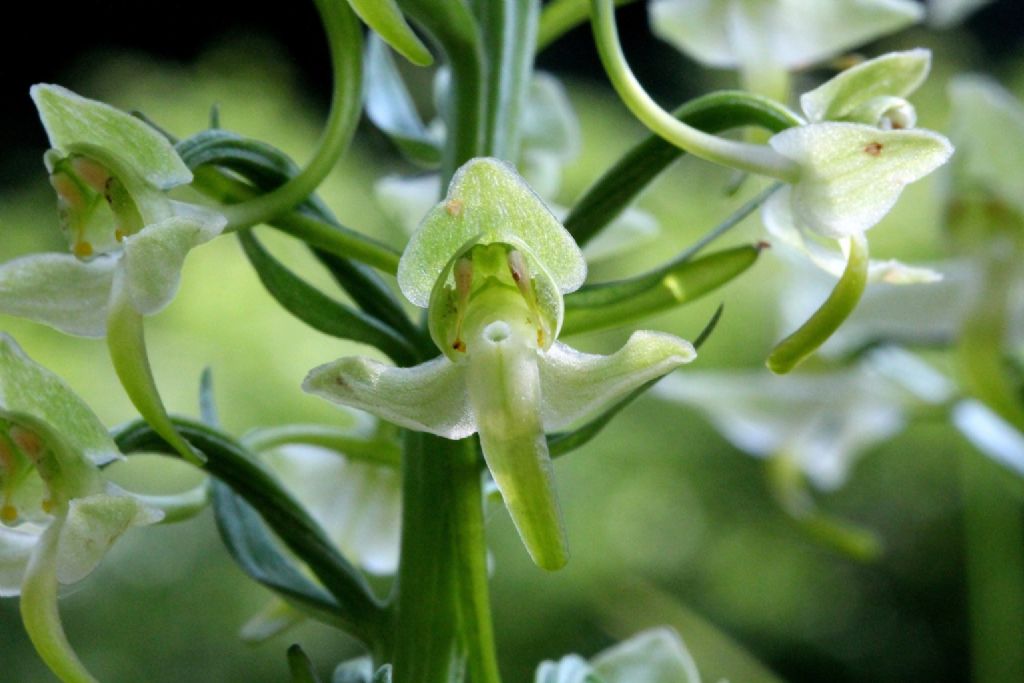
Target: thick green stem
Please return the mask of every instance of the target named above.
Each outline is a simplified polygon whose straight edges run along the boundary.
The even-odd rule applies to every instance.
[[[389,659],[394,668],[394,680],[404,683],[448,683],[457,669],[459,653],[456,546],[454,542],[454,515],[452,488],[452,462],[465,445],[423,433],[407,432],[403,457],[403,496],[401,562],[392,600],[393,622]]]
[[[465,440],[457,444],[450,483],[454,516],[454,542],[458,567],[456,577],[459,625],[471,680],[475,683],[500,683],[489,594],[482,483],[476,448],[472,440]]]
[[[482,154],[499,158],[514,163],[518,155],[518,125],[532,70],[539,6],[538,0],[508,0],[500,3],[489,0],[472,0],[472,5],[480,23],[487,66],[485,113]]]
[[[1024,513],[1020,499],[1007,489],[998,466],[974,453],[967,453],[963,461],[964,529],[972,660],[972,680],[977,683],[1024,680],[1024,649],[1019,637],[1024,631]],[[1024,410],[1019,396],[1009,378],[1004,356],[1010,301],[1016,276],[1020,251],[1008,239],[990,239],[990,244],[975,257],[982,261],[983,285],[964,324],[957,350],[957,358],[961,379],[967,393],[977,398],[1019,430],[1024,431]]]
[[[1009,488],[999,467],[979,454],[967,452],[962,463],[965,548],[973,683],[1002,683],[1010,681],[1024,681],[1024,647],[1020,638],[1024,631],[1024,515],[1019,497]]]
[[[658,105],[641,86],[628,66],[620,45],[614,15],[614,0],[592,0],[592,23],[595,40],[603,66],[617,93],[633,114],[652,131],[671,143],[703,159],[741,170],[765,175],[789,182],[795,182],[800,174],[797,165],[768,146],[737,142],[705,133],[680,121]]]
[[[330,111],[327,123],[313,158],[301,172],[275,190],[222,210],[228,219],[227,231],[241,229],[265,222],[293,208],[313,193],[336,164],[354,134],[361,110],[361,44],[362,36],[360,24],[346,2],[334,0],[314,0],[326,32],[330,49],[334,83]]]
[[[447,127],[447,140],[442,163],[443,186],[447,186],[456,169],[470,159],[479,156],[483,144],[485,87],[485,65],[479,27],[467,6],[460,0],[400,0],[401,8],[438,43],[445,54],[450,71],[447,103],[442,113]]]

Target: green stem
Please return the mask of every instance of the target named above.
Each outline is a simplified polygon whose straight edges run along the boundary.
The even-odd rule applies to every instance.
[[[472,5],[480,22],[487,67],[487,93],[485,107],[484,139],[481,154],[516,162],[518,143],[518,125],[532,70],[539,6],[538,0],[508,0],[504,2],[489,0],[473,0]]]
[[[819,309],[796,331],[776,345],[769,355],[765,365],[774,373],[785,374],[792,370],[826,341],[852,313],[863,294],[867,281],[869,262],[867,240],[863,234],[856,234],[848,238],[850,242],[847,266],[833,291]]]
[[[203,465],[203,457],[176,431],[166,410],[153,376],[146,347],[143,316],[132,306],[120,276],[115,280],[107,326],[107,341],[109,353],[116,373],[127,395],[141,416],[187,461],[196,466]]]
[[[973,683],[1002,683],[1010,681],[1024,681],[1024,647],[1020,641],[1024,630],[1024,517],[1020,500],[1007,486],[999,467],[980,454],[967,451],[962,461],[965,552]]]
[[[286,183],[271,192],[223,209],[228,219],[227,232],[265,222],[293,208],[313,193],[336,164],[354,134],[361,110],[361,26],[347,3],[334,0],[315,0],[329,43],[334,81],[330,111],[326,125],[314,156],[303,170]]]
[[[463,0],[400,0],[400,4],[410,18],[422,26],[441,47],[451,71],[447,105],[442,113],[447,126],[447,139],[442,164],[443,187],[446,187],[456,169],[470,159],[479,155],[483,144],[485,81],[485,65],[479,27]]]
[[[568,31],[587,21],[590,16],[590,0],[554,0],[545,6],[541,14],[540,18],[536,49],[538,53],[543,50]],[[614,0],[617,6],[629,4],[637,0]]]
[[[330,223],[302,212],[294,211],[277,216],[269,221],[269,225],[313,246],[341,257],[362,262],[394,276],[397,271],[400,253],[388,246],[359,233]],[[257,197],[259,193],[252,187],[229,177],[221,171],[208,167],[196,169],[193,185],[197,190],[210,197],[230,205]]]
[[[394,680],[404,683],[439,683],[451,681],[457,665],[458,645],[455,546],[452,532],[454,527],[451,485],[451,460],[464,445],[427,434],[409,431],[406,436],[403,464],[403,495],[401,561],[392,599],[393,621],[390,660],[394,667]]]
[[[21,590],[20,608],[25,629],[37,652],[49,668],[65,683],[98,683],[80,661],[67,639],[60,619],[57,602],[58,581],[57,576],[57,554],[59,541],[65,518],[62,514],[55,518],[41,536],[29,562]]]
[[[592,0],[592,22],[595,40],[602,63],[615,89],[624,103],[643,124],[669,142],[703,159],[740,170],[761,174],[792,183],[799,178],[799,166],[767,146],[738,142],[711,135],[683,123],[662,108],[647,94],[630,69],[622,51],[615,22],[613,0]]]
[[[207,509],[209,505],[209,482],[205,480],[191,489],[176,494],[156,495],[132,493],[133,497],[139,500],[148,507],[157,509],[164,513],[164,517],[159,523],[163,524],[184,521],[194,517]]]
[[[454,544],[458,566],[456,577],[459,625],[466,654],[469,674],[473,683],[500,683],[489,594],[482,482],[476,448],[472,439],[459,442],[450,482],[454,520]]]

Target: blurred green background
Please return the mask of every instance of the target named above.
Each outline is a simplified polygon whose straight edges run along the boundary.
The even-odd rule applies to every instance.
[[[548,575],[531,565],[503,510],[491,515],[489,543],[495,559],[493,589],[500,657],[508,681],[529,681],[538,661],[574,652],[589,655],[644,627],[667,623],[681,628],[709,681],[727,672],[737,678],[736,660],[706,644],[707,623],[722,631],[788,681],[966,681],[968,665],[958,467],[971,450],[942,422],[920,422],[892,441],[865,454],[845,488],[819,500],[823,509],[877,531],[885,542],[885,555],[875,563],[861,564],[815,543],[792,524],[770,499],[761,463],[735,450],[693,412],[646,397],[620,415],[596,441],[556,464],[574,554],[567,570]],[[238,629],[269,595],[242,576],[220,544],[210,515],[189,522],[133,532],[117,544],[96,573],[70,590],[60,605],[69,637],[88,666],[104,681],[282,681],[286,674],[284,650],[300,641],[325,675],[337,661],[359,653],[350,639],[311,623],[254,648],[237,640]],[[143,112],[182,137],[205,128],[210,105],[219,105],[222,126],[281,146],[300,162],[308,158],[322,121],[325,74],[304,68],[320,49],[279,38],[270,28],[213,21],[215,35],[180,54],[106,37],[49,72],[33,74],[29,57],[15,69],[28,82],[54,79],[86,95]],[[191,254],[178,298],[148,328],[156,375],[172,412],[195,414],[199,373],[211,366],[224,425],[235,434],[260,425],[335,419],[332,408],[297,388],[307,369],[341,355],[366,351],[310,330],[281,311],[260,286],[234,240],[228,236]],[[643,326],[694,337],[721,301],[727,312],[695,367],[758,367],[775,338],[778,283],[786,265],[770,252],[740,280],[686,309],[644,321]],[[724,196],[732,174],[686,158],[663,176],[639,204],[658,217],[663,231],[658,243],[591,270],[594,282],[636,273],[680,250],[751,195]],[[541,58],[542,67],[568,66],[567,85],[583,127],[583,153],[567,170],[560,201],[567,204],[644,132],[604,86],[584,34],[576,33],[563,51]],[[21,141],[10,139],[0,196],[0,261],[31,252],[62,249],[52,194],[40,161],[46,143],[39,132]],[[982,29],[948,32],[908,31],[870,49],[870,53],[922,44],[935,50],[935,74],[915,99],[924,125],[942,130],[946,120],[945,83],[953,72],[980,69],[993,73],[1019,94],[1024,94],[1024,58],[1015,50],[991,48]],[[12,334],[33,358],[62,375],[111,427],[134,417],[114,377],[102,342],[68,338],[37,325],[0,315],[0,330]],[[366,126],[320,194],[344,223],[400,247],[404,234],[385,219],[372,197],[373,180],[382,173],[410,171],[377,132]],[[926,262],[944,256],[935,179],[909,187],[895,212],[871,233],[874,253]],[[732,85],[730,74],[705,72],[666,48],[650,48],[637,71],[652,78],[666,105],[711,88]],[[51,681],[22,632],[15,599],[0,602],[0,682]],[[117,472],[122,481],[150,491],[177,491],[195,480],[192,472],[164,461],[140,459]],[[298,271],[329,290],[329,280],[296,244],[263,229],[261,236]],[[609,350],[624,341],[627,329],[570,340],[585,350]],[[722,245],[758,240],[763,234],[755,216],[729,235]],[[28,101],[25,90],[7,93],[14,131]],[[189,34],[188,22],[176,22],[173,33]],[[625,20],[643,28],[635,9]]]

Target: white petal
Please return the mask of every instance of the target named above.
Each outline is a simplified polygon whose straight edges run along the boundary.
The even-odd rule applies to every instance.
[[[591,661],[595,671],[606,683],[701,683],[697,666],[682,640],[676,632],[667,628],[655,628],[641,633],[603,652]]]
[[[397,368],[367,358],[347,357],[312,369],[303,384],[304,390],[337,403],[364,410],[390,422],[418,431],[425,431],[450,439],[462,439],[476,432],[476,424],[469,406],[466,390],[464,369],[442,356],[410,368]]]
[[[126,284],[133,307],[144,315],[156,313],[170,302],[177,290],[185,257],[191,249],[216,237],[224,228],[226,221],[219,213],[179,203],[174,206],[178,215],[148,226],[138,233],[124,238],[123,263],[127,277]]]
[[[540,373],[542,385],[542,412],[545,430],[557,430],[596,414],[620,400],[639,387],[694,359],[697,354],[690,343],[668,334],[646,331],[635,331],[619,351],[607,356],[583,353],[556,341],[549,350],[540,354]]]
[[[130,527],[154,523],[160,519],[160,515],[153,512],[128,495],[104,493],[70,501],[68,515],[59,540],[57,560],[57,579],[63,584],[75,583],[91,573],[115,541]]]
[[[959,22],[970,13],[991,2],[993,0],[928,0],[929,24],[937,28],[947,28]]]
[[[1011,425],[980,402],[973,400],[965,400],[956,405],[952,414],[953,423],[977,449],[997,462],[1023,476],[1024,476],[1024,436]]]
[[[649,6],[650,22],[654,34],[704,64],[715,67],[730,68],[737,65],[737,58],[726,27],[726,17],[731,3],[721,0],[653,0]]]
[[[39,540],[43,529],[33,525],[23,525],[15,529],[0,525],[0,597],[14,596],[19,594],[24,573],[33,550]]]
[[[952,153],[952,146],[942,135],[922,130],[884,131],[868,125],[834,122],[824,122],[788,129],[772,137],[768,142],[776,151],[799,164],[801,168],[800,180],[792,187],[791,206],[795,221],[823,237],[839,238],[863,232],[875,225],[889,212],[905,186],[923,177],[944,163]]]
[[[45,253],[21,257],[0,266],[0,312],[44,323],[66,333],[86,337],[103,337],[106,332],[107,310],[117,258],[103,256],[86,263],[69,254]]]
[[[401,488],[400,473],[393,468],[349,460],[343,453],[315,446],[301,445],[287,445],[269,454],[267,462],[285,485],[307,508],[320,525],[350,560],[372,574],[389,575],[396,571],[398,562],[401,515]]]

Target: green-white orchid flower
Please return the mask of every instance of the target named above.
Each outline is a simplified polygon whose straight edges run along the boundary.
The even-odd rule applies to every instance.
[[[523,113],[519,125],[519,161],[517,165],[526,181],[559,219],[568,213],[568,209],[554,203],[561,188],[563,167],[578,156],[580,133],[578,120],[563,86],[554,76],[537,71],[529,84]],[[389,175],[382,178],[374,186],[377,202],[390,220],[411,234],[429,209],[434,206],[441,195],[441,176],[435,172],[413,176]],[[590,264],[650,243],[659,233],[657,221],[648,213],[630,206],[584,247],[582,252]],[[429,128],[438,137],[443,137],[443,125],[438,119]]]
[[[829,59],[850,49],[911,25],[921,20],[924,14],[923,7],[911,0],[704,0],[654,0],[649,7],[651,25],[655,34],[699,62],[713,67],[739,70],[745,89],[783,101],[788,99],[788,73]]]
[[[0,596],[21,596],[21,610],[26,631],[47,665],[65,682],[94,681],[73,652],[64,634],[57,610],[57,586],[74,583],[89,575],[115,540],[131,527],[158,522],[163,515],[106,481],[98,468],[122,457],[101,422],[62,380],[28,358],[10,337],[0,334]]]
[[[644,631],[600,653],[589,661],[577,655],[568,655],[557,662],[543,661],[536,672],[535,683],[700,683],[701,678],[696,664],[679,635],[672,629],[662,627]]]
[[[35,85],[31,92],[52,147],[44,157],[50,180],[57,193],[61,227],[67,239],[70,253],[29,254],[0,266],[0,311],[44,323],[69,334],[91,337],[107,337],[112,359],[128,394],[142,415],[187,458],[198,462],[199,456],[173,431],[153,381],[145,349],[142,317],[158,312],[170,302],[177,289],[184,260],[189,250],[217,236],[227,223],[224,217],[210,210],[168,198],[166,191],[191,182],[192,174],[163,135],[133,116],[55,85]]]
[[[563,294],[579,287],[586,276],[586,263],[571,237],[508,163],[482,157],[468,162],[455,174],[447,196],[428,213],[402,256],[398,271],[399,286],[410,301],[428,309],[430,334],[443,355],[413,368],[392,367],[366,358],[344,358],[313,370],[303,384],[306,390],[342,404],[362,409],[398,425],[457,440],[479,433],[485,459],[530,555],[539,566],[555,570],[567,561],[567,545],[556,497],[544,431],[560,429],[580,420],[695,357],[692,345],[669,335],[637,331],[617,353],[607,356],[584,354],[556,341],[563,318]]]
[[[164,137],[140,120],[103,103],[87,99],[57,85],[36,85],[30,90],[53,148],[44,156],[50,180],[57,193],[61,225],[72,253],[29,255],[0,266],[0,311],[47,324],[69,334],[103,338],[112,309],[127,306],[144,315],[154,314],[171,302],[178,285],[182,265],[188,250],[217,236],[225,224],[224,218],[209,210],[168,199],[165,191],[190,182],[193,176]]]

